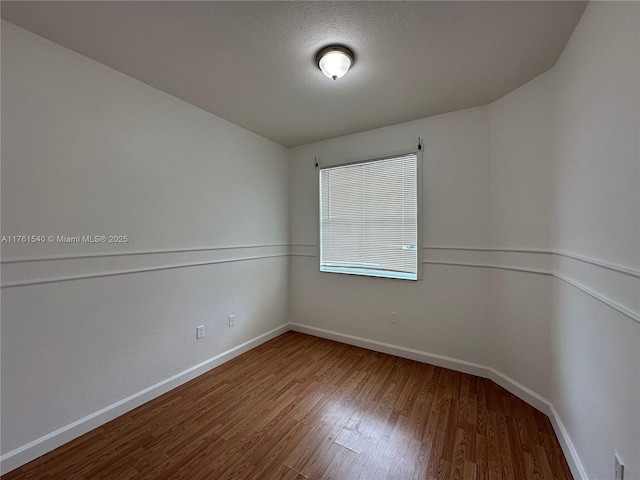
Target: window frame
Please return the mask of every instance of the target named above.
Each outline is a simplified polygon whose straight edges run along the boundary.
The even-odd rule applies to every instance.
[[[424,148],[420,146],[400,150],[393,152],[344,161],[340,161],[317,167],[317,184],[318,189],[316,199],[317,203],[318,227],[317,267],[319,272],[373,278],[384,278],[393,280],[414,281],[422,280],[423,252],[422,240],[423,232],[423,154]],[[345,267],[338,267],[334,270],[322,270],[322,206],[320,198],[322,193],[321,176],[321,171],[332,168],[367,163],[400,157],[414,154],[416,158],[416,216],[416,226],[417,230],[416,245],[416,278],[405,278],[400,275],[388,275],[377,273],[373,269],[368,274],[366,270],[359,271]]]

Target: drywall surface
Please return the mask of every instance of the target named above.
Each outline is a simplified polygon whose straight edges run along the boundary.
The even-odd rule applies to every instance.
[[[489,116],[491,136],[491,230],[492,246],[498,248],[530,248],[547,250],[551,247],[550,212],[553,195],[552,168],[552,146],[551,142],[554,74],[553,69],[534,79],[523,86],[489,105]]]
[[[489,212],[490,191],[488,115],[486,107],[481,107],[308,145],[292,149],[290,188],[291,194],[291,241],[292,245],[290,321],[311,326],[469,361],[486,364],[486,326],[488,309],[488,270],[439,264],[450,253],[440,248],[487,245],[490,237]],[[423,279],[417,282],[330,274],[318,271],[318,170],[314,168],[314,157],[323,167],[358,159],[377,158],[389,153],[416,150],[419,136],[424,144],[423,172],[423,252],[424,256]],[[390,312],[398,313],[398,323],[390,323]]]
[[[497,269],[491,269],[491,295],[490,320],[486,325],[491,341],[487,346],[491,367],[528,388],[548,400],[550,391],[550,372],[552,367],[550,357],[550,344],[551,340],[550,317],[552,309],[550,275]]]
[[[589,479],[614,478],[614,454],[618,451],[625,464],[625,479],[640,479],[640,325],[588,295],[562,281],[554,279],[554,305],[552,323],[551,359],[553,367],[551,400],[574,444]]]
[[[554,70],[557,82],[554,100],[554,198],[552,222],[554,235],[554,248],[623,267],[627,273],[587,264],[580,270],[574,261],[556,261],[555,269],[559,275],[569,277],[638,314],[640,301],[640,224],[640,4],[636,2],[591,2]],[[551,399],[573,440],[589,478],[613,478],[614,451],[618,452],[626,464],[625,479],[640,479],[640,323],[556,279],[553,288],[555,305],[552,323],[552,359],[553,371]]]
[[[497,370],[531,389],[543,397],[548,399],[550,372],[550,331],[551,297],[549,269],[550,258],[550,211],[553,193],[551,145],[549,139],[551,134],[553,71],[549,71],[488,106],[491,140],[490,146],[491,196],[491,247],[498,249],[496,264],[507,267],[521,268],[529,271],[515,271],[495,268],[491,273],[491,305],[489,327],[493,341],[491,351],[491,366]],[[517,255],[513,250],[521,250]],[[531,273],[539,271],[547,274]]]
[[[639,140],[640,118],[638,107],[640,100],[639,76],[640,74],[639,2],[596,2],[590,4],[554,70],[557,78],[555,101],[554,188],[553,223],[555,247],[623,266],[640,268],[640,249],[638,245],[640,233],[640,218],[637,211],[640,201],[639,174],[640,144]]]
[[[288,166],[286,149],[115,71],[5,22],[2,26],[2,235],[128,236],[127,243],[87,242],[6,243],[2,244],[2,454],[6,454],[280,326],[286,321],[288,282]],[[205,337],[196,341],[197,325],[205,326]],[[236,327],[228,327],[229,314],[236,314]]]

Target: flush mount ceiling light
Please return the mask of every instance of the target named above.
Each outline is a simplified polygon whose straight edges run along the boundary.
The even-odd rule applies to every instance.
[[[335,80],[345,75],[354,62],[354,56],[352,51],[346,47],[334,45],[326,47],[319,51],[316,57],[316,61],[320,69],[324,74],[326,76]]]

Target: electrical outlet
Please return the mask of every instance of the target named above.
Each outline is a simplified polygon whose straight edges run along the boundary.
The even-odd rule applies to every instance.
[[[230,315],[229,318],[229,327],[234,327],[236,324],[236,320],[235,315]]]
[[[389,321],[392,323],[398,323],[398,314],[395,312],[391,312],[390,315]]]
[[[615,454],[615,480],[623,480],[624,478],[624,465],[621,458],[620,457],[616,452]]]
[[[203,338],[204,336],[204,325],[200,325],[202,326],[198,326],[196,330],[196,338],[199,339]]]

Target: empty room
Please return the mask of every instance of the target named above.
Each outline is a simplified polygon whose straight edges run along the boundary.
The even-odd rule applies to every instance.
[[[1,1],[1,317],[0,462],[2,479],[421,480],[445,479],[640,480],[640,1],[170,1]]]

